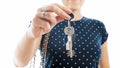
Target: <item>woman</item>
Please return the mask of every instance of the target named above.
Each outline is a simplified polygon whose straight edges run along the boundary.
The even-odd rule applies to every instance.
[[[100,65],[100,68],[109,68],[109,64],[107,48],[107,39],[108,35],[105,28],[104,24],[100,21],[95,19],[92,19],[82,16],[81,12],[81,8],[84,2],[84,0],[62,0],[64,6],[62,6],[58,4],[52,4],[38,9],[38,11],[35,16],[29,29],[19,44],[16,50],[15,55],[15,65],[18,67],[23,67],[28,64],[28,63],[31,59],[35,53],[38,48],[40,47],[41,54],[43,57],[42,64],[43,62],[42,66],[46,68],[98,68]],[[74,50],[74,53],[72,57],[71,58],[66,49],[66,44],[68,40],[67,37],[67,35],[65,35],[64,30],[68,25],[67,20],[69,20],[72,18],[68,15],[72,13],[74,14],[74,18],[71,21],[71,25],[75,30],[74,35],[75,39],[73,40],[72,41],[72,50]],[[50,36],[47,37],[48,40],[44,42],[45,36],[49,31]],[[46,52],[42,51],[46,48],[43,48],[44,46],[45,43],[47,46]],[[43,54],[44,52],[44,56]]]

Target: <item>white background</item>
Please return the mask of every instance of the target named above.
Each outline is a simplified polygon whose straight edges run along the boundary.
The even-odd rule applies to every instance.
[[[61,0],[0,0],[0,68],[14,68],[14,66],[12,60],[13,55],[14,51],[15,48],[18,42],[22,36],[25,32],[29,23],[30,19],[31,21],[33,17],[36,12],[37,8],[42,7],[44,5],[51,3],[58,2],[56,3],[61,3]],[[119,61],[120,63],[120,53],[119,55],[120,49],[120,30],[119,32],[120,27],[119,22],[120,24],[120,9],[119,0],[86,0],[84,6],[83,5],[82,11],[83,15],[88,17],[95,18],[99,20],[103,21],[106,26],[107,30],[109,34],[108,42],[109,56],[111,68],[120,68]]]

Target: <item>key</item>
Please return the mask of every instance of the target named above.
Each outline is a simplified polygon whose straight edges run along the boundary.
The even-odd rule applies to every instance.
[[[68,27],[65,27],[64,32],[67,36],[68,41],[67,41],[66,45],[67,55],[70,56],[71,59],[75,54],[75,52],[76,51],[72,50],[72,43],[73,39],[72,39],[75,31],[74,30],[74,29],[71,25],[70,21],[73,17],[74,19],[74,15],[72,14],[70,14],[71,18],[69,21],[68,19]]]
[[[71,58],[75,55],[75,51],[73,50],[72,49],[72,36],[68,36],[68,42],[69,44],[65,46],[69,46],[68,49],[67,55]]]
[[[75,53],[72,49],[72,42],[73,38],[72,40],[74,33],[74,29],[75,28],[71,27],[70,22],[68,22],[68,27],[65,28],[64,31],[67,36],[68,42],[67,40],[66,46],[66,50],[68,50],[67,55],[70,56],[71,59],[73,57]]]
[[[74,34],[74,32],[75,32],[73,27],[71,25],[69,19],[68,21],[68,27],[65,27],[64,32],[65,34],[70,36]]]
[[[68,22],[68,27],[65,28],[64,31],[67,36],[68,42],[67,40],[66,46],[66,50],[70,50],[70,46],[72,46],[72,36],[74,33],[74,29],[75,28],[71,27],[69,20]]]
[[[72,36],[74,33],[75,32],[73,27],[67,27],[64,29],[64,33],[67,35]]]
[[[66,44],[66,50],[70,50],[70,43],[69,40]]]
[[[74,54],[75,56],[75,51],[74,50],[70,50],[67,52],[67,56],[71,58],[73,58]]]
[[[70,50],[72,47],[72,37],[70,36],[68,36],[68,40],[66,44],[66,50]]]

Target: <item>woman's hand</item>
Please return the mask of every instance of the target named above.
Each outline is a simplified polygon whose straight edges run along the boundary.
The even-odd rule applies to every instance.
[[[58,4],[53,4],[46,6],[38,9],[38,10],[34,18],[33,19],[32,24],[30,28],[30,36],[34,38],[38,38],[42,35],[49,32],[57,23],[64,20],[65,19],[69,20],[71,18],[68,14],[72,13],[73,12],[69,9],[65,7]]]

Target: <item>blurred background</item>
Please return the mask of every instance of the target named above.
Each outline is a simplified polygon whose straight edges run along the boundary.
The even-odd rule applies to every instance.
[[[57,3],[61,4],[61,0],[0,0],[0,67],[5,68],[14,68],[14,65],[12,60],[15,48],[18,42],[24,34],[27,29],[28,26],[30,21],[34,16],[36,12],[37,9],[45,5],[52,3]],[[86,0],[85,3],[82,8],[82,12],[84,16],[94,18],[103,21],[106,27],[109,34],[108,42],[109,56],[111,68],[120,68],[119,61],[120,63],[120,53],[119,55],[120,49],[120,30],[119,32],[120,26],[120,7],[119,0]]]

